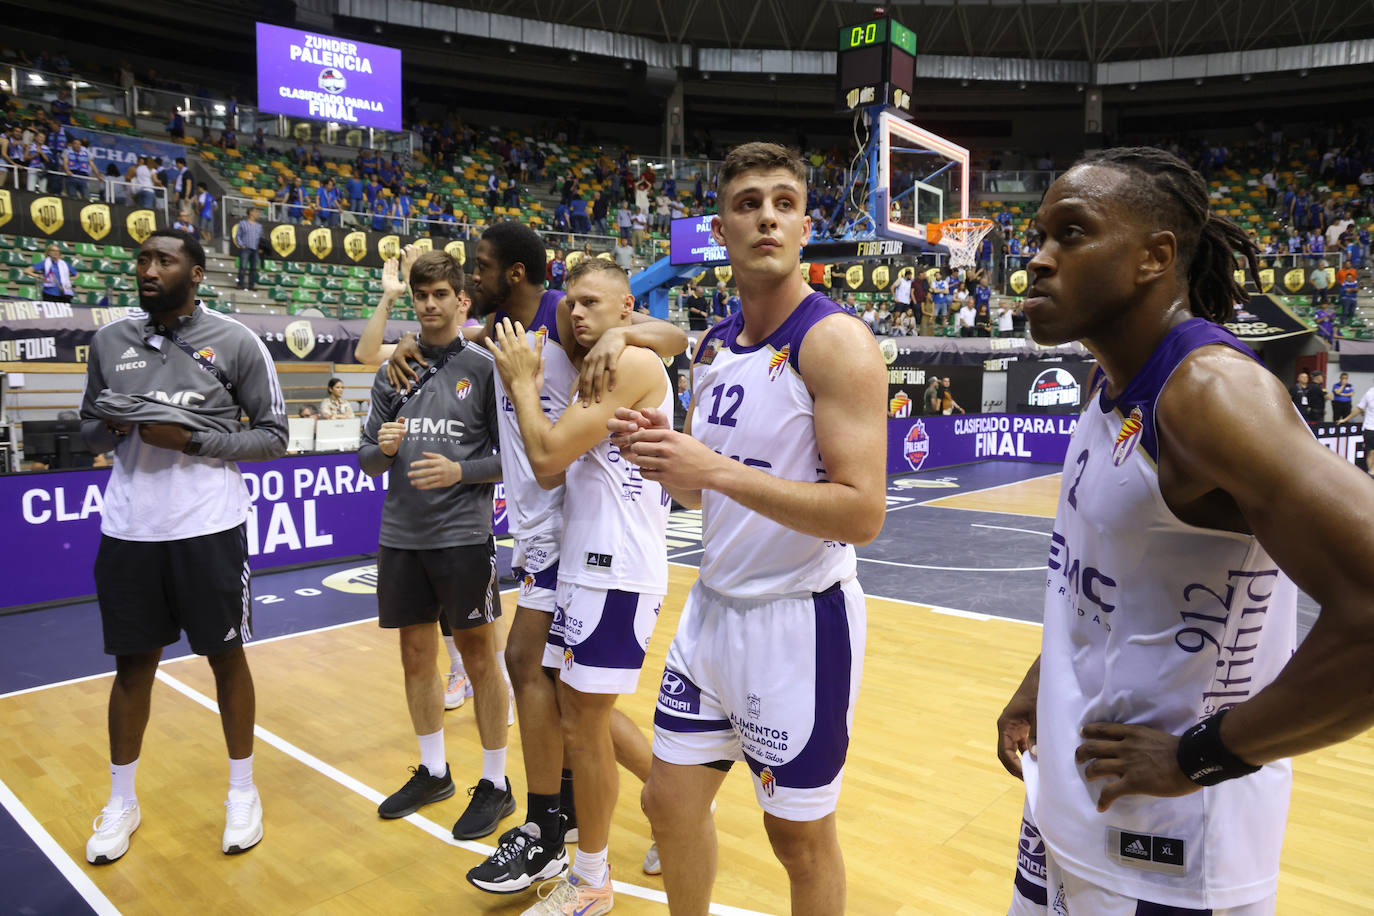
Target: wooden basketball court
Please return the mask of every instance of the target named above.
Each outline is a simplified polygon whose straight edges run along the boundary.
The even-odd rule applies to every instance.
[[[170,661],[162,667],[138,778],[143,821],[127,856],[109,867],[86,866],[83,846],[108,791],[105,717],[109,675],[0,696],[0,779],[114,909],[127,913],[229,912],[363,914],[437,912],[518,914],[534,900],[530,892],[505,898],[478,892],[462,878],[491,845],[452,842],[448,831],[466,803],[465,792],[401,821],[380,821],[375,804],[401,784],[417,755],[404,704],[396,636],[363,621],[249,645],[257,688],[259,733],[255,770],[265,809],[265,837],[258,849],[230,858],[219,852],[227,772],[210,671],[200,659]],[[1035,624],[920,605],[920,576],[912,576],[909,595],[870,599],[868,653],[839,818],[848,871],[851,914],[960,914],[1004,912],[1010,895],[1022,798],[1021,786],[995,760],[995,717],[1038,651],[1040,628]],[[1299,760],[1277,909],[1284,914],[1368,914],[1373,896],[1374,738],[1366,737]],[[786,876],[771,854],[748,776],[739,768],[724,782],[717,814],[721,864],[714,897],[720,914],[781,913],[787,909]],[[638,782],[624,770],[609,851],[619,914],[666,913],[661,881],[639,871],[650,830],[638,807]],[[696,568],[673,564],[669,594],[637,692],[619,705],[648,735],[665,650]],[[941,507],[1052,516],[1058,475],[930,501]],[[450,765],[459,785],[475,783],[481,758],[470,704],[445,718]],[[511,729],[508,771],[522,816],[525,802],[518,729]]]

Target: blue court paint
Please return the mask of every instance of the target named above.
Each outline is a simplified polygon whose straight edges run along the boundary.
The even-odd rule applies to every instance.
[[[0,806],[0,881],[5,886],[3,912],[18,914],[72,914],[90,914],[95,912],[63,875],[59,869],[33,841],[6,809]],[[74,859],[85,855],[83,850],[75,852]]]

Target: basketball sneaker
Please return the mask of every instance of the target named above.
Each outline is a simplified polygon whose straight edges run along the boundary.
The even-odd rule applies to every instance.
[[[263,813],[258,791],[254,788],[247,790],[230,789],[226,802],[226,824],[222,840],[222,851],[227,855],[239,854],[248,850],[261,841],[263,834]]]
[[[565,846],[561,843],[548,847],[540,837],[538,825],[528,823],[522,826],[510,829],[501,835],[497,848],[489,858],[466,873],[466,880],[477,888],[494,894],[510,894],[524,890],[537,882],[557,877],[568,868],[568,857]]]
[[[613,890],[608,870],[604,884],[597,886],[586,885],[580,876],[570,870],[563,878],[548,882],[539,889],[540,900],[521,914],[521,916],[592,916],[608,913],[614,906]]]
[[[481,779],[477,785],[469,789],[470,801],[465,811],[453,826],[452,835],[457,840],[470,840],[486,836],[495,831],[501,819],[515,813],[516,804],[507,779],[503,788],[499,789],[488,779]]]
[[[562,829],[564,843],[576,845],[580,837],[575,810],[570,799],[567,799],[560,813],[560,822]]]
[[[379,806],[378,811],[379,816],[385,819],[394,819],[406,817],[425,805],[446,799],[455,794],[455,788],[447,766],[442,777],[433,777],[422,763],[420,766],[411,768],[412,776],[403,787],[384,800]]]
[[[86,857],[89,864],[100,865],[112,863],[127,852],[131,836],[140,824],[140,810],[137,800],[127,806],[121,798],[113,798],[92,824],[93,834],[86,845]]]
[[[444,706],[447,711],[461,707],[464,703],[466,698],[472,694],[470,681],[461,673],[450,671],[447,677],[444,698]]]

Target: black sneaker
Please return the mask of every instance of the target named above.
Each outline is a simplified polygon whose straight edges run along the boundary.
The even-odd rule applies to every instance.
[[[516,809],[516,803],[507,780],[503,789],[497,789],[489,779],[481,779],[475,787],[469,789],[470,801],[465,811],[454,825],[452,832],[454,839],[469,840],[487,836],[496,830],[500,820],[514,813]]]
[[[431,775],[423,764],[410,769],[413,775],[403,787],[383,801],[378,809],[379,816],[385,819],[394,819],[406,817],[425,805],[446,799],[454,795],[455,789],[447,765],[442,778]]]
[[[477,888],[493,894],[510,894],[524,890],[537,882],[557,877],[569,867],[566,848],[561,842],[549,849],[536,835],[538,828],[531,823],[509,830],[501,836],[496,850],[487,860],[467,872],[466,879]]]
[[[561,811],[559,817],[564,843],[577,845],[579,838],[579,833],[575,808],[569,802]]]

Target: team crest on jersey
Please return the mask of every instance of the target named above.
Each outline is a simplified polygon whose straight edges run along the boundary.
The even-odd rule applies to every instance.
[[[215,359],[215,352],[212,348],[207,346],[198,351],[200,356],[212,364]]]
[[[455,385],[455,392],[460,400],[465,400],[471,391],[472,385],[471,381],[466,377],[459,380]]]
[[[702,347],[697,361],[705,366],[711,364],[721,348],[721,342],[719,338],[712,337]]]
[[[889,418],[908,418],[910,415],[912,402],[910,396],[904,391],[899,391],[895,396],[890,399],[889,408]]]
[[[924,426],[923,420],[918,419],[905,436],[903,443],[903,456],[913,470],[920,470],[930,451],[930,438]]]
[[[768,374],[771,381],[776,381],[781,376],[787,364],[790,353],[790,344],[785,344],[780,350],[776,351],[770,360],[768,367]]]
[[[764,791],[770,798],[774,796],[775,788],[775,777],[770,767],[764,767],[759,774],[760,783]]]
[[[1139,440],[1143,429],[1143,412],[1137,405],[1123,422],[1121,429],[1116,439],[1113,451],[1113,465],[1120,466],[1129,457]]]
[[[535,583],[535,578],[533,574],[527,573],[522,581],[522,586],[525,591],[533,590]]]
[[[565,668],[568,670],[572,669],[575,659],[572,649],[565,647],[563,659]]]
[[[536,345],[541,345],[545,342],[548,335],[548,331],[546,326],[542,326],[535,331],[535,337]]]

